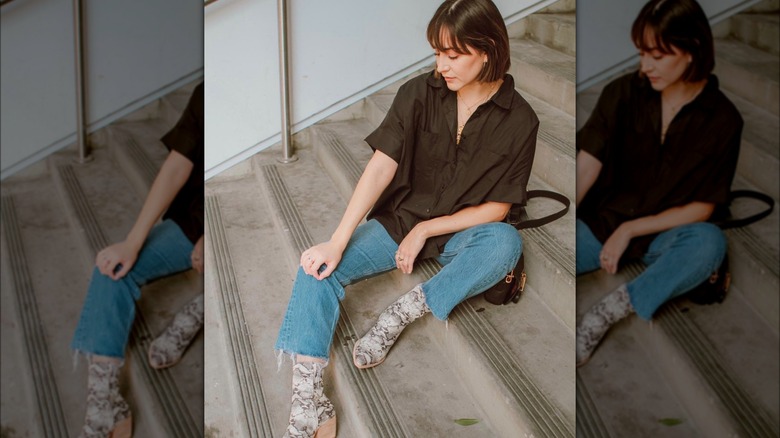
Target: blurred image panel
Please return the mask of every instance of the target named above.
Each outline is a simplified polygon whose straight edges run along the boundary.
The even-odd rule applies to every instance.
[[[780,4],[776,1],[684,0],[581,2],[578,7],[577,112],[577,437],[652,436],[777,436],[780,429],[780,370],[779,225],[777,208],[780,168],[779,96],[780,60],[778,43]]]
[[[2,56],[1,78],[2,232],[2,394],[0,420],[2,437],[131,436],[162,437],[203,437],[202,235],[203,231],[203,5],[199,0],[118,2],[114,1],[3,0],[0,8]]]
[[[450,312],[446,323],[427,313],[406,327],[381,365],[371,370],[354,359],[356,347],[390,305],[417,285],[448,276],[433,255],[417,261],[409,275],[395,269],[347,285],[342,300],[334,299],[343,289],[298,291],[302,252],[332,237],[375,150],[365,139],[400,115],[420,122],[403,125],[410,138],[428,139],[416,147],[422,162],[430,149],[442,149],[418,166],[457,194],[459,177],[452,177],[456,165],[464,178],[480,177],[487,167],[476,164],[482,156],[500,156],[502,163],[481,180],[499,184],[504,163],[519,162],[515,144],[530,135],[510,135],[511,141],[490,141],[493,131],[527,132],[537,117],[539,122],[529,147],[535,147],[533,166],[525,166],[511,185],[510,193],[546,188],[574,200],[576,1],[393,1],[287,2],[287,46],[279,41],[278,2],[211,1],[205,10],[206,112],[206,255],[210,265],[205,274],[206,375],[205,430],[220,436],[273,437],[305,427],[310,435],[318,426],[325,437],[336,422],[339,436],[470,437],[575,436],[574,328],[575,324],[574,210],[544,226],[520,231],[528,281],[518,301],[494,306],[480,293],[463,300]],[[499,11],[480,26],[465,26],[465,34],[489,48],[501,39],[473,36],[499,27],[509,43],[492,53],[487,64],[508,58],[506,75],[481,81],[459,70],[456,54],[436,56],[425,31],[439,7],[451,7],[453,16],[467,21],[495,8]],[[302,379],[301,364],[292,366],[289,352],[329,358],[327,366],[315,365],[310,378]],[[536,218],[557,212],[561,204],[551,200],[530,199],[527,215]],[[420,90],[418,113],[406,108],[411,90]],[[451,67],[449,84],[435,75],[438,60],[441,68]],[[290,66],[284,87],[279,62],[284,53]],[[311,354],[283,339],[311,341]],[[536,115],[521,121],[507,116],[520,109]],[[290,92],[286,127],[281,88]],[[478,278],[478,269],[456,269],[469,279]],[[305,320],[328,322],[308,333]],[[455,296],[470,288],[461,283],[447,290]],[[361,261],[369,271],[379,265],[368,259]],[[294,388],[310,381],[314,392]],[[306,315],[283,325],[288,314]],[[321,416],[307,422],[313,405]],[[511,108],[500,108],[500,99],[512,100]],[[435,129],[422,129],[427,120],[436,121]],[[365,256],[385,256],[387,252],[375,250]],[[449,113],[439,112],[441,102],[449,106]],[[377,140],[378,150],[393,142]],[[398,170],[398,182],[411,174]],[[488,257],[474,265],[491,265]]]

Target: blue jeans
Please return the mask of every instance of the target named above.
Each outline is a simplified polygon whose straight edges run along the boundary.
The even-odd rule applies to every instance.
[[[191,255],[194,246],[175,222],[169,219],[153,227],[131,270],[122,278],[116,281],[104,275],[96,267],[94,269],[79,321],[71,345],[74,350],[84,353],[123,359],[135,314],[135,301],[140,298],[140,287],[152,280],[192,268]]]
[[[356,229],[335,271],[328,277],[320,281],[309,275],[299,268],[285,317],[281,326],[275,349],[290,354],[298,354],[328,360],[330,347],[339,314],[339,302],[345,295],[344,287],[358,281],[396,268],[395,256],[398,246],[379,222],[371,220]],[[473,227],[455,234],[446,245],[438,260],[443,266],[440,272],[422,285],[427,304],[436,318],[444,321],[457,304],[486,290],[501,279],[516,265],[522,250],[522,243],[517,230],[505,223],[490,223]]]
[[[649,320],[658,308],[671,299],[689,291],[707,279],[720,265],[726,253],[727,243],[725,236],[720,228],[710,223],[701,222],[681,226],[662,232],[653,241],[641,260],[648,268],[626,285],[635,312],[644,319]],[[583,221],[576,220],[576,270],[578,275],[599,269],[600,265],[599,257],[602,245]]]

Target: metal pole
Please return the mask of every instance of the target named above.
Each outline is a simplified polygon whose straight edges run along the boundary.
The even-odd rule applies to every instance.
[[[84,80],[83,66],[82,13],[82,0],[73,0],[74,37],[75,67],[76,112],[77,124],[76,131],[79,156],[77,161],[82,164],[90,162],[93,158],[88,147],[85,132]]]
[[[281,133],[283,154],[279,161],[283,163],[291,163],[297,161],[297,156],[294,155],[294,148],[292,142],[291,134],[289,100],[289,79],[288,56],[287,31],[287,9],[286,0],[277,0],[279,37],[280,69],[281,114],[282,129]]]

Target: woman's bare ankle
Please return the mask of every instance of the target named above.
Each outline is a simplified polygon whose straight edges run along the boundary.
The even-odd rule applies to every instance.
[[[312,362],[321,364],[325,365],[326,361],[322,359],[303,355],[296,355],[296,358],[295,363]]]

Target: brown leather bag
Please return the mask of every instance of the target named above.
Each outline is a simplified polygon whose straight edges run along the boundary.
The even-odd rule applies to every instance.
[[[563,204],[564,208],[553,214],[537,219],[529,219],[524,206],[514,205],[504,221],[514,226],[517,230],[538,227],[547,224],[565,215],[569,211],[570,200],[562,194],[545,190],[532,190],[527,192],[528,199],[537,198],[547,198],[555,200]],[[526,284],[527,277],[524,268],[524,254],[521,254],[516,266],[506,277],[483,293],[486,300],[493,304],[500,305],[518,302]]]

